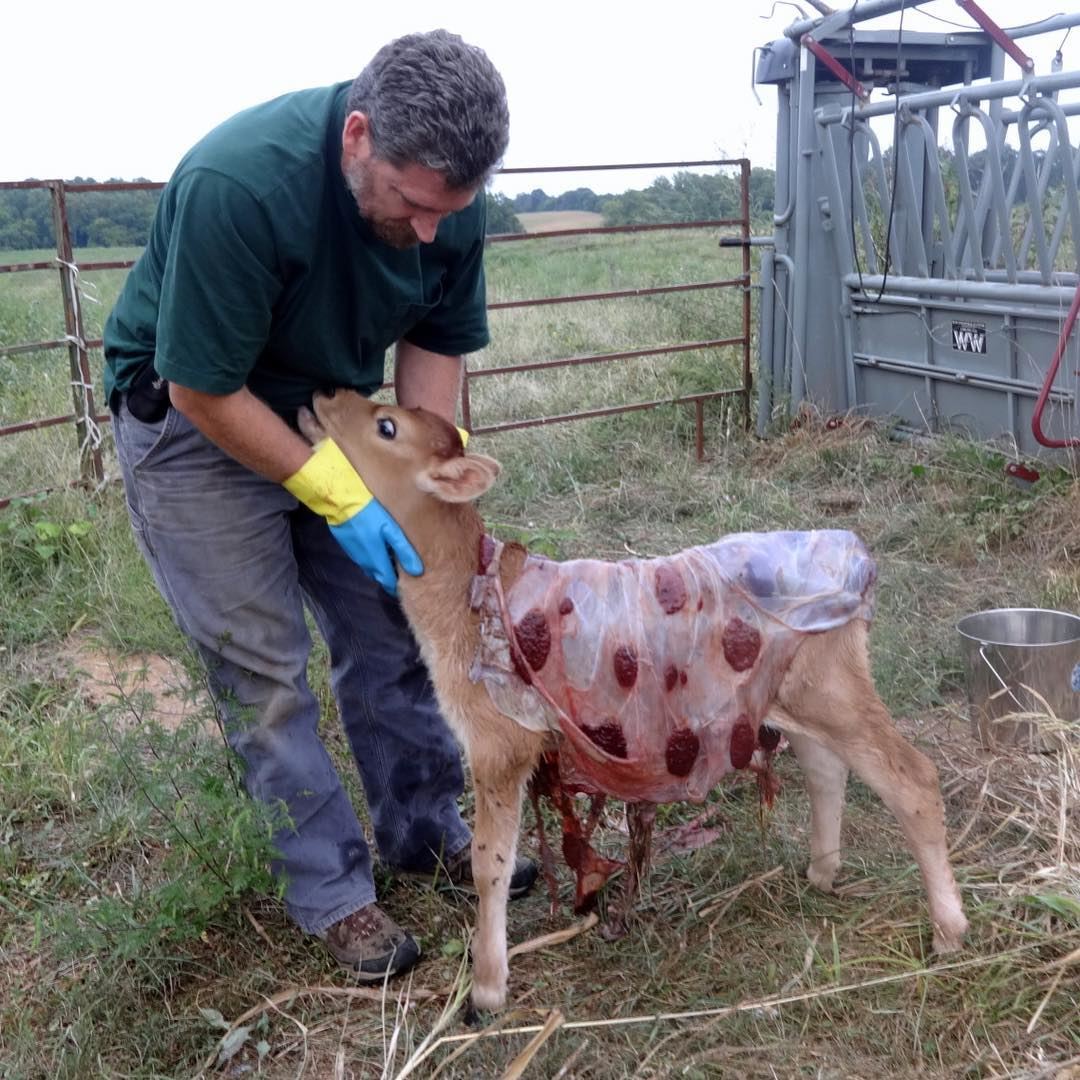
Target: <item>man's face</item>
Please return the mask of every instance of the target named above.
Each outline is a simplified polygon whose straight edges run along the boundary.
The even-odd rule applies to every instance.
[[[366,116],[355,111],[347,116],[343,137],[342,165],[343,175],[363,217],[382,241],[397,249],[406,249],[422,242],[429,243],[434,239],[440,221],[449,214],[465,208],[474,200],[476,189],[454,190],[447,187],[441,173],[414,163],[399,167],[374,155],[368,135]]]

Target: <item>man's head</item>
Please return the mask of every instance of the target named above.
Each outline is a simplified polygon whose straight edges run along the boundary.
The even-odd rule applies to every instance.
[[[503,81],[483,51],[444,30],[404,36],[383,47],[355,80],[347,97],[342,156],[343,175],[362,213],[382,240],[400,249],[432,240],[441,218],[467,206],[498,165],[508,142],[509,117]]]

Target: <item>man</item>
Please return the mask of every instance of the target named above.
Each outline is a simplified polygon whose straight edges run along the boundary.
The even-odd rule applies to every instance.
[[[459,884],[471,883],[470,835],[456,808],[464,781],[456,745],[434,702],[427,674],[397,603],[394,559],[410,574],[423,572],[415,550],[330,442],[313,450],[294,428],[297,411],[319,387],[350,386],[370,395],[383,383],[385,349],[395,345],[394,383],[399,404],[424,407],[454,420],[465,354],[488,343],[483,259],[485,204],[483,188],[508,144],[508,113],[502,80],[483,51],[442,30],[400,38],[381,49],[352,84],[292,93],[241,113],[214,129],[184,157],[162,195],[147,248],[131,272],[105,330],[106,385],[132,525],[159,588],[206,663],[230,743],[243,760],[250,795],[287,808],[292,824],[275,838],[289,913],[304,931],[323,937],[334,957],[367,981],[408,969],[420,954],[416,941],[376,906],[370,854],[352,806],[318,734],[319,707],[305,679],[310,643],[302,608],[306,603],[329,647],[333,693],[365,787],[379,852],[386,864],[410,873],[442,871]],[[524,893],[536,876],[535,864],[519,858],[511,891]]]

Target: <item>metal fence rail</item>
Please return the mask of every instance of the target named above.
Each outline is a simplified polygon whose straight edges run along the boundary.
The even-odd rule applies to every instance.
[[[489,433],[605,416],[676,404],[693,405],[695,412],[695,439],[698,458],[703,455],[705,401],[735,397],[741,401],[747,425],[749,421],[752,381],[750,361],[751,344],[749,164],[748,159],[557,166],[503,169],[504,174],[560,173],[650,169],[737,168],[739,172],[740,216],[683,222],[547,230],[533,233],[491,235],[488,243],[531,241],[586,235],[621,234],[669,230],[735,228],[739,233],[725,242],[742,247],[742,273],[735,278],[540,298],[526,298],[489,303],[488,311],[537,306],[619,300],[673,293],[736,288],[741,291],[741,335],[614,352],[563,357],[465,372],[462,389],[462,413],[465,426],[476,433]],[[626,361],[642,357],[724,347],[741,348],[741,384],[708,392],[518,420],[474,425],[470,386],[472,380],[527,371]],[[161,190],[163,183],[146,181],[86,183],[57,180],[0,181],[0,190],[45,189],[50,193],[56,242],[56,258],[46,261],[0,264],[0,274],[57,269],[59,276],[65,323],[65,337],[33,342],[0,343],[0,356],[14,356],[31,352],[68,349],[74,411],[63,415],[31,419],[0,426],[0,438],[66,424],[74,425],[80,456],[80,477],[71,482],[97,488],[107,480],[102,453],[102,427],[111,421],[109,413],[97,411],[88,354],[102,347],[102,340],[85,338],[78,283],[79,273],[130,268],[134,260],[101,260],[76,263],[67,213],[67,194],[95,191]],[[53,489],[46,488],[0,498],[0,510],[16,500]]]

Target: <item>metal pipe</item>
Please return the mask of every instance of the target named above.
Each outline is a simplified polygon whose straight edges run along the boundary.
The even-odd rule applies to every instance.
[[[774,388],[773,335],[775,307],[774,252],[767,250],[762,254],[759,274],[762,291],[759,306],[759,368],[758,391],[757,433],[760,438],[767,434],[768,420],[771,414]]]
[[[860,0],[856,7],[824,17],[815,18],[809,17],[796,21],[784,30],[785,36],[798,40],[805,33],[814,31],[829,19],[831,23],[840,17],[839,29],[845,29],[849,25],[897,12],[902,8],[912,9],[918,6],[911,0]],[[1065,29],[1080,25],[1080,14],[1059,14],[1037,22],[1003,29],[1014,39]],[[973,26],[971,32],[979,32]]]
[[[809,191],[813,133],[813,98],[816,62],[812,53],[801,49],[800,54],[797,121],[798,139],[798,152],[795,190],[797,199],[803,192],[803,201],[796,218],[795,256],[804,266],[808,265],[811,207],[805,197]],[[797,349],[805,342],[808,319],[808,273],[796,275],[794,283],[793,311],[794,333],[793,341]],[[792,407],[799,407],[805,392],[804,356],[793,354],[791,360],[790,386]]]
[[[1071,288],[989,282],[975,282],[902,276],[896,276],[889,274],[888,283],[901,294],[905,293],[947,297],[957,296],[1014,303],[1018,302],[1055,305],[1062,307],[1071,300],[1075,290]],[[880,289],[883,284],[883,276],[863,274],[861,284],[862,289]],[[860,280],[857,274],[844,275],[844,285],[856,291],[860,288]],[[889,293],[882,296],[881,305],[886,306],[889,301]]]
[[[1080,288],[1077,288],[1061,331],[1052,361],[1047,373],[1033,413],[1032,422],[1032,431],[1037,441],[1042,445],[1053,448],[1068,448],[1080,446],[1080,438],[1073,437],[1065,440],[1049,438],[1042,430],[1042,419],[1044,408],[1051,394],[1051,389],[1061,361],[1066,349],[1069,335],[1080,311]]]
[[[1054,73],[1023,80],[1010,80],[987,84],[975,84],[963,87],[923,92],[903,97],[900,104],[914,111],[932,107],[947,106],[964,101],[987,101],[1019,95],[1023,91],[1033,97],[1038,94],[1047,94],[1064,89],[1080,86],[1080,71]],[[896,103],[887,101],[856,107],[856,118],[861,119],[894,114]],[[815,112],[819,123],[838,123],[849,106],[842,108],[835,106],[822,106]]]

